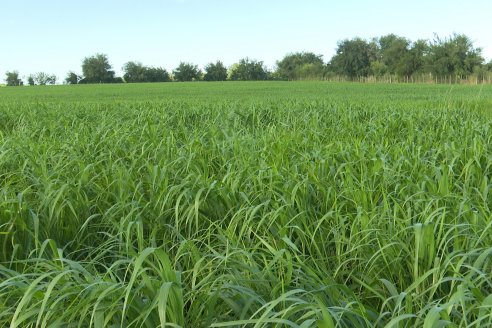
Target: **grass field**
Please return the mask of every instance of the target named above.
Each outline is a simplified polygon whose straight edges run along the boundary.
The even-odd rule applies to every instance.
[[[0,97],[0,326],[21,327],[475,327],[492,327],[492,86],[342,84],[311,82],[248,82],[244,83],[185,83],[1,88]]]

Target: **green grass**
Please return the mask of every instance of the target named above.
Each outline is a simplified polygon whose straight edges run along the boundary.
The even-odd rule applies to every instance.
[[[0,327],[475,327],[492,326],[492,86],[473,86],[252,82],[248,83],[186,83],[2,88],[0,94]]]

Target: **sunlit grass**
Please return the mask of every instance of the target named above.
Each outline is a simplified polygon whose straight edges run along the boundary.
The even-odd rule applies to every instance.
[[[100,86],[1,89],[0,108],[0,326],[23,327],[393,327],[486,327],[492,325],[492,124],[491,87],[408,86],[308,83],[251,83],[205,84]]]

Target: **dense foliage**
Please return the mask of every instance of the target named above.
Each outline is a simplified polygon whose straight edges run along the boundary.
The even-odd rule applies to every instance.
[[[195,81],[200,80],[202,74],[197,65],[196,65],[189,63],[181,62],[178,67],[174,70],[173,71],[173,76],[176,81],[180,82]]]
[[[341,41],[338,46],[336,55],[332,58],[329,64],[331,71],[349,78],[390,75],[398,77],[409,77],[429,74],[437,78],[449,77],[450,81],[457,81],[475,75],[479,80],[483,79],[485,73],[488,69],[481,54],[481,48],[475,48],[472,41],[465,35],[455,34],[448,38],[442,39],[438,37],[432,41],[419,40],[415,42],[392,34],[368,41],[359,38]]]
[[[242,58],[238,63],[233,65],[230,70],[229,75],[229,79],[233,81],[251,81],[268,80],[268,72],[262,61],[258,61],[253,59],[247,58]]]
[[[65,83],[68,84],[78,84],[82,77],[81,77],[75,73],[71,71],[69,71],[65,79]]]
[[[52,85],[56,84],[57,77],[53,74],[49,74],[44,72],[39,72],[37,73],[29,76],[28,79],[28,84],[32,86],[33,85]]]
[[[205,70],[204,79],[206,81],[223,81],[227,80],[227,74],[228,76],[227,67],[220,61],[215,62],[217,63],[209,63],[209,64],[205,66]]]
[[[98,53],[96,55],[84,58],[82,65],[82,70],[84,78],[78,82],[83,84],[90,83],[112,83],[116,82],[115,77],[115,73],[112,69],[112,67],[109,62],[107,55]]]
[[[343,40],[338,43],[335,55],[325,63],[321,55],[310,52],[299,52],[289,53],[276,63],[275,69],[269,71],[262,61],[245,57],[227,68],[221,61],[205,65],[205,75],[196,64],[182,62],[170,74],[163,68],[148,67],[132,60],[123,66],[124,78],[115,78],[115,74],[106,55],[100,54],[85,58],[82,65],[83,77],[79,77],[71,71],[65,80],[66,84],[87,83],[107,83],[124,82],[158,82],[179,81],[272,80],[336,80],[418,82],[436,82],[453,83],[465,81],[475,83],[492,82],[492,61],[487,64],[482,56],[482,49],[475,47],[471,39],[464,34],[454,34],[446,38],[435,37],[435,40],[418,40],[414,42],[406,38],[391,34],[368,40],[357,38]],[[6,80],[9,86],[21,85],[22,80],[8,72]],[[36,84],[33,78],[27,81],[31,85]]]
[[[149,67],[145,66],[138,62],[130,61],[123,66],[123,70],[125,73],[123,77],[125,81],[129,83],[142,82],[166,82],[170,81],[170,77],[168,72],[164,68]]]
[[[383,327],[485,327],[492,326],[492,88],[483,86],[334,84],[327,83],[235,83],[226,84],[196,83],[0,89],[0,326],[33,327]]]
[[[6,72],[6,76],[5,81],[8,87],[9,86],[22,86],[23,84],[23,83],[22,79],[19,78],[19,74],[17,71],[13,71],[11,72]]]
[[[302,52],[300,53],[294,53],[286,55],[281,61],[277,62],[277,69],[275,73],[278,78],[285,80],[294,80],[314,78],[322,78],[326,72],[325,65],[321,55],[316,55],[309,52]]]

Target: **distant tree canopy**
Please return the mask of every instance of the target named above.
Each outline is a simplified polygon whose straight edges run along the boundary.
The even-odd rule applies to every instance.
[[[6,72],[6,76],[5,81],[8,87],[9,86],[21,86],[23,85],[23,81],[19,78],[19,74],[17,71],[14,71],[10,72]]]
[[[78,83],[114,83],[119,81],[115,79],[115,72],[111,70],[113,68],[109,63],[107,55],[99,53],[93,56],[84,58],[82,65],[83,79]]]
[[[375,76],[382,76],[387,74],[401,76],[410,76],[416,73],[421,73],[424,66],[424,57],[428,51],[428,47],[426,41],[419,40],[414,43],[407,39],[394,34],[390,34],[379,38],[374,38],[370,44],[372,50],[369,74]]]
[[[471,78],[474,81],[492,81],[492,60],[486,63],[482,55],[482,49],[475,46],[470,38],[463,34],[454,34],[445,38],[435,36],[434,40],[419,40],[413,41],[395,34],[389,34],[369,39],[355,38],[338,41],[335,54],[326,64],[323,60],[323,56],[312,52],[297,52],[289,53],[276,63],[276,69],[270,72],[263,62],[246,57],[228,67],[219,60],[205,65],[203,74],[197,65],[183,61],[172,72],[172,77],[165,69],[158,67],[148,67],[137,61],[130,61],[123,65],[124,77],[116,77],[107,55],[99,53],[83,59],[82,66],[83,77],[70,71],[64,81],[68,84],[89,83],[152,82],[187,81],[217,81],[278,80],[327,79],[335,78],[340,79],[359,80],[363,78],[391,80],[399,81],[403,80],[436,81],[454,82]],[[29,85],[56,84],[56,76],[40,72],[26,77]],[[24,85],[17,71],[6,72],[6,82],[8,86]]]
[[[390,34],[372,40],[371,42],[358,38],[339,42],[336,54],[332,59],[329,66],[333,72],[351,78],[369,76],[394,75],[400,77],[408,77],[417,74],[429,73],[437,77],[451,77],[455,79],[463,78],[484,71],[484,60],[481,54],[481,49],[473,47],[473,43],[467,36],[460,34],[455,34],[448,38],[442,39],[438,37],[433,41],[418,40],[414,42],[394,34]]]
[[[262,61],[253,60],[248,58],[243,58],[236,64],[231,67],[229,74],[229,79],[235,81],[260,80],[266,80],[268,77],[268,72]]]
[[[205,66],[205,71],[204,80],[207,81],[225,81],[227,78],[227,69],[221,61],[217,61],[216,63],[210,63]]]
[[[123,70],[125,73],[123,77],[125,81],[130,83],[147,82],[166,82],[170,81],[170,77],[168,73],[165,69],[152,67],[143,66],[140,62],[130,61],[123,66]]]
[[[173,74],[175,82],[176,81],[182,82],[189,81],[197,81],[201,79],[201,72],[198,68],[198,66],[190,63],[181,62],[177,68],[173,70]]]
[[[56,84],[57,79],[56,75],[43,72],[39,72],[35,74],[32,74],[27,77],[28,85],[32,86],[37,85],[52,85]]]
[[[65,79],[65,83],[68,84],[78,84],[82,77],[81,77],[75,73],[71,71],[67,74],[67,75]]]
[[[276,74],[280,79],[291,80],[314,78],[320,78],[324,75],[325,67],[322,57],[322,55],[317,55],[310,52],[298,52],[286,55],[283,59],[277,62],[277,67]]]
[[[160,67],[146,67],[145,73],[146,81],[147,82],[169,82],[171,79],[169,73],[164,69]]]
[[[56,75],[43,72],[39,72],[32,76],[35,84],[40,85],[52,85],[56,84],[56,79],[57,81]]]
[[[371,61],[373,61],[374,55],[374,49],[367,41],[360,38],[355,38],[351,40],[344,40],[338,43],[338,47],[335,56],[331,59],[330,66],[334,72],[340,75],[344,75],[350,78],[369,75],[371,66]]]
[[[484,63],[484,59],[481,54],[482,50],[479,48],[474,48],[473,43],[467,36],[460,34],[455,34],[445,40],[438,37],[431,43],[428,58],[429,67],[431,72],[437,76],[450,76],[454,75],[462,77],[472,74],[477,69]]]
[[[379,61],[386,73],[400,75],[406,75],[407,67],[406,63],[409,59],[407,57],[409,50],[410,41],[405,38],[390,33],[389,35],[383,36],[375,40],[376,47],[375,52],[375,58],[371,57],[371,61]]]

